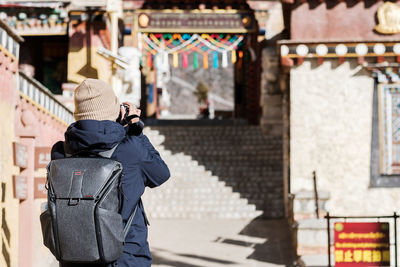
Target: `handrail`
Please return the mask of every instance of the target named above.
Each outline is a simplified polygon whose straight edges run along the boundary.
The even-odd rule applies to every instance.
[[[36,80],[22,72],[19,72],[19,91],[41,109],[61,122],[68,125],[74,121],[73,113],[63,104],[55,98],[53,94],[46,87]]]
[[[19,35],[15,29],[11,27],[6,23],[4,21],[0,20],[0,28],[3,28],[7,33],[10,36],[17,42],[20,43],[20,42],[24,42],[24,39]]]

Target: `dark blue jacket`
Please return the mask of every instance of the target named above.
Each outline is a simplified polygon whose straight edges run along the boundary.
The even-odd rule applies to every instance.
[[[65,143],[67,148],[67,152],[71,154],[84,150],[90,150],[96,152],[104,151],[113,148],[116,144],[120,143],[111,158],[122,163],[123,169],[121,181],[122,185],[122,192],[121,199],[122,205],[121,214],[125,223],[134,209],[144,191],[146,186],[153,187],[159,186],[169,178],[170,174],[168,168],[146,136],[142,134],[137,136],[127,134],[128,130],[116,122],[110,121],[82,120],[71,124],[65,133]],[[151,265],[151,256],[147,239],[147,228],[146,219],[143,206],[139,204],[139,208],[134,218],[132,225],[125,241],[124,253],[118,261],[118,267],[146,267]],[[53,146],[51,155],[53,159],[64,158],[64,142],[60,141]]]

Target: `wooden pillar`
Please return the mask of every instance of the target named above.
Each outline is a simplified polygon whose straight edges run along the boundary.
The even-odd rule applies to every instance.
[[[283,95],[282,100],[282,116],[283,122],[282,137],[283,141],[282,145],[283,157],[283,189],[285,212],[285,216],[290,219],[292,216],[293,209],[290,197],[290,86],[289,82],[290,78],[290,68],[282,67],[280,78],[280,89]]]
[[[248,37],[249,46],[247,50],[245,59],[246,63],[245,65],[247,70],[246,76],[246,116],[250,124],[259,124],[260,117],[261,113],[260,98],[261,94],[261,51],[260,46],[257,40],[257,34],[250,34]]]

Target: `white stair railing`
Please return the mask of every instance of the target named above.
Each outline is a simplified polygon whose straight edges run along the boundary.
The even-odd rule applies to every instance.
[[[54,117],[63,123],[68,125],[74,121],[73,114],[67,107],[57,100],[49,90],[43,85],[41,83],[22,72],[19,72],[19,90],[21,95],[26,98],[45,112]]]

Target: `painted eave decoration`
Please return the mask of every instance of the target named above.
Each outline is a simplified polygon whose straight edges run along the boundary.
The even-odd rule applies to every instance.
[[[20,3],[12,5],[6,4],[0,4],[0,19],[16,31],[21,36],[32,36],[55,35],[67,35],[68,16],[68,12],[63,3],[49,3]]]
[[[107,0],[72,0],[71,3],[71,5],[75,7],[79,7],[83,8],[90,7],[105,8],[107,4]]]
[[[400,42],[391,41],[389,42],[354,42],[350,43],[330,42],[331,43],[324,42],[302,43],[282,40],[278,44],[282,65],[287,66],[291,66],[295,64],[301,64],[305,58],[318,58],[318,63],[322,64],[325,58],[338,58],[342,64],[346,58],[357,58],[359,63],[363,63],[365,57],[375,57],[378,63],[383,62],[385,57],[396,57],[396,62],[400,63]],[[294,58],[297,62],[292,62]]]
[[[312,0],[282,0],[283,3],[288,4],[300,4],[309,2],[313,2],[315,4],[322,4],[326,2],[330,2],[330,4],[335,5],[336,5],[342,2],[348,2],[352,3],[357,2],[372,2],[374,1],[364,0],[355,0],[357,1],[351,0],[341,0],[337,1],[327,0],[316,0],[318,1]],[[380,1],[384,2],[386,0],[374,0],[375,2]],[[399,0],[394,0],[397,1]]]
[[[135,24],[137,27],[139,32],[156,33],[168,33],[172,32],[179,33],[240,33],[254,32],[256,29],[256,25],[254,16],[250,11],[234,10],[170,10],[166,9],[164,10],[138,10]]]

